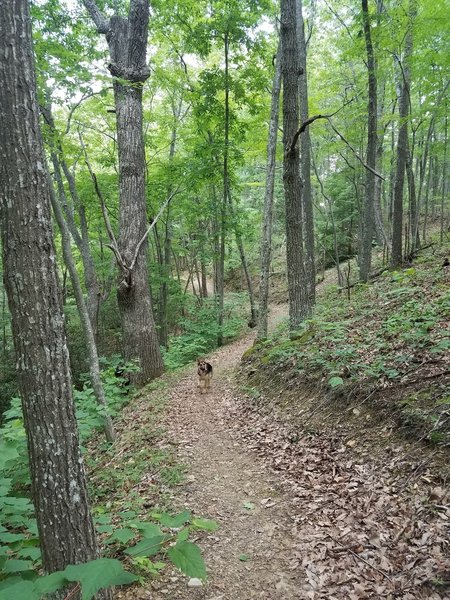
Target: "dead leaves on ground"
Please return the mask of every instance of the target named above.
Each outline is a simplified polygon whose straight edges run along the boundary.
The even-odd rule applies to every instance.
[[[255,453],[278,473],[291,500],[292,532],[297,541],[292,553],[290,568],[297,578],[300,570],[304,577],[303,587],[299,591],[299,599],[355,600],[387,598],[443,600],[450,597],[450,569],[449,552],[450,496],[448,490],[434,482],[432,477],[418,482],[408,478],[408,463],[398,447],[384,454],[384,461],[363,462],[351,452],[353,444],[338,436],[301,435],[287,424],[277,420],[273,414],[263,416],[253,410],[250,404],[229,398],[224,405],[224,418],[251,451]]]

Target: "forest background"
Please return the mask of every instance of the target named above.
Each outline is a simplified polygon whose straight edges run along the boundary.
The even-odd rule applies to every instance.
[[[316,283],[327,268],[335,267],[338,288],[349,291],[356,282],[369,282],[375,249],[376,269],[399,268],[414,259],[421,248],[448,241],[448,103],[450,40],[447,2],[418,0],[367,3],[303,2],[274,3],[231,0],[208,2],[152,2],[148,28],[139,29],[141,2],[72,2],[36,0],[30,4],[40,120],[53,188],[54,230],[73,383],[83,399],[95,348],[117,404],[123,401],[113,374],[126,374],[139,387],[163,372],[188,363],[238,335],[246,326],[258,326],[258,339],[267,338],[267,287],[282,287],[287,273],[290,335],[294,338],[314,311]],[[0,413],[6,413],[18,391],[11,320],[3,282],[1,288]],[[81,316],[75,276],[80,278],[88,319]],[[130,313],[129,290],[135,287],[139,308]],[[140,119],[133,110],[141,110],[143,137],[140,148]],[[70,252],[58,248],[69,239]],[[280,77],[284,86],[280,102]]]

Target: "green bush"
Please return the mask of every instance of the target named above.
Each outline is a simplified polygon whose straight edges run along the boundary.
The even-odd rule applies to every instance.
[[[189,363],[206,354],[217,347],[217,341],[219,333],[219,327],[217,317],[217,309],[214,299],[205,299],[202,306],[196,308],[192,306],[196,300],[192,298],[189,316],[179,322],[185,333],[171,338],[169,344],[169,348],[164,354],[164,360],[167,368],[174,369]],[[246,295],[239,293],[227,294],[227,299],[224,305],[224,321],[222,329],[223,340],[235,338],[241,333],[245,325],[245,309]]]

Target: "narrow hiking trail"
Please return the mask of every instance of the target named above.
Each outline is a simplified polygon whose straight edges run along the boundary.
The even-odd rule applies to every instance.
[[[208,572],[208,581],[200,587],[189,587],[189,579],[170,569],[160,578],[143,587],[119,593],[118,598],[141,600],[175,600],[328,599],[351,600],[387,598],[442,600],[450,597],[426,585],[439,572],[445,580],[449,564],[443,556],[449,544],[445,536],[446,514],[431,517],[423,508],[422,490],[418,489],[417,497],[401,490],[398,484],[398,465],[366,464],[347,454],[350,449],[337,440],[305,438],[294,445],[289,442],[289,431],[269,417],[261,418],[247,414],[239,408],[239,391],[235,371],[242,355],[253,341],[253,333],[207,356],[214,366],[214,376],[210,393],[199,394],[195,366],[171,387],[164,426],[167,443],[176,445],[178,458],[187,468],[186,480],[173,492],[176,508],[187,508],[197,515],[215,520],[221,525],[216,533],[199,536]],[[435,505],[442,501],[440,488],[435,488]],[[285,307],[276,307],[275,319],[283,313]]]

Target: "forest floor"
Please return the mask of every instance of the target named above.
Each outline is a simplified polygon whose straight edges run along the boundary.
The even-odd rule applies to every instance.
[[[450,566],[445,557],[448,552],[448,511],[445,486],[427,467],[429,459],[410,454],[410,448],[395,438],[384,439],[379,448],[373,435],[360,442],[340,434],[318,435],[304,430],[301,434],[273,413],[260,414],[245,407],[242,400],[245,395],[237,367],[244,352],[252,343],[253,333],[216,351],[207,357],[215,367],[211,390],[206,394],[199,394],[195,366],[170,377],[164,421],[163,444],[175,447],[177,459],[185,466],[185,476],[171,492],[174,509],[187,508],[196,515],[216,520],[220,526],[217,532],[197,535],[208,570],[208,581],[197,588],[194,581],[169,568],[158,578],[140,587],[117,590],[117,598],[125,600],[170,600],[333,599],[348,600],[392,598],[442,600],[449,597]],[[124,414],[124,428],[139,416],[140,428],[145,427],[146,391]],[[286,312],[286,306],[273,307],[271,319],[276,320]],[[137,488],[146,494],[145,477]],[[367,452],[358,452],[364,444]]]

